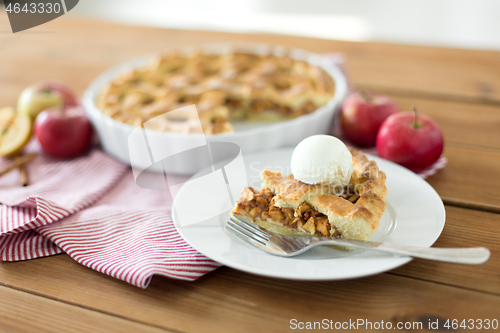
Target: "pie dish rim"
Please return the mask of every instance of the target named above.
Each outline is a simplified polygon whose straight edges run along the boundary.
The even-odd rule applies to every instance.
[[[247,43],[216,43],[182,47],[172,49],[181,52],[193,52],[193,50],[200,50],[204,53],[217,54],[237,51],[261,54],[266,51],[269,55],[279,53],[284,49],[288,50],[290,58],[303,60],[319,67],[332,77],[335,83],[335,93],[328,103],[318,108],[313,112],[299,117],[249,129],[212,135],[153,131],[146,129],[153,136],[180,147],[187,145],[191,142],[202,139],[208,142],[232,142],[238,144],[244,152],[253,152],[261,150],[277,149],[289,145],[295,145],[306,137],[315,134],[326,133],[331,130],[331,124],[348,92],[347,81],[341,69],[324,58],[319,54],[295,48],[285,47],[278,45]],[[103,113],[96,105],[96,99],[103,86],[122,73],[145,65],[155,56],[162,52],[156,52],[134,58],[114,66],[96,77],[89,85],[84,93],[82,101],[89,119],[93,124],[106,152],[124,163],[130,164],[127,143],[128,136],[134,130],[134,126],[118,121]],[[170,166],[167,172],[188,175],[200,170],[192,166],[197,161],[188,161],[179,165]],[[258,144],[247,142],[262,135],[266,135],[266,140],[261,140]],[[149,170],[157,172],[164,171],[154,166]],[[300,129],[307,126],[306,130]]]

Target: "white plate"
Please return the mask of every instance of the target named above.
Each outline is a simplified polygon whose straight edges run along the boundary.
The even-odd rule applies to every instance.
[[[230,238],[223,230],[224,221],[228,221],[229,211],[222,215],[191,226],[181,227],[176,216],[176,206],[192,202],[197,187],[184,185],[177,194],[173,206],[174,222],[181,236],[194,248],[211,259],[230,267],[250,273],[271,277],[300,280],[334,280],[361,277],[383,272],[397,267],[409,262],[411,258],[372,251],[362,250],[343,251],[325,247],[318,247],[296,257],[286,258],[271,255],[249,245],[234,236]],[[380,168],[387,176],[387,208],[380,222],[380,226],[370,240],[425,247],[430,247],[440,235],[445,223],[445,209],[440,197],[428,183],[412,172],[398,165],[375,156],[368,155],[369,159],[375,160]],[[275,170],[286,174],[290,174],[289,167],[293,149],[282,149],[254,154],[244,155],[248,184],[260,188],[260,170],[265,169]]]

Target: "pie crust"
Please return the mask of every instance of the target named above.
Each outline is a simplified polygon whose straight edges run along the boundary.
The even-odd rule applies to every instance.
[[[164,113],[192,104],[196,105],[204,134],[214,134],[234,131],[230,121],[276,121],[289,119],[313,112],[325,104],[334,96],[335,84],[330,75],[320,68],[303,61],[286,56],[262,55],[235,52],[221,55],[209,55],[198,52],[191,55],[182,55],[175,53],[166,54],[159,57],[151,64],[123,73],[105,86],[100,92],[96,101],[98,108],[105,114],[118,121],[137,126]],[[155,122],[156,130],[189,133],[199,132],[200,126],[193,125],[193,119],[187,115],[186,119],[171,119],[163,116],[161,121]]]
[[[385,173],[379,170],[376,162],[368,160],[361,152],[353,148],[349,148],[353,158],[353,171],[349,185],[345,188],[341,189],[324,185],[310,185],[300,182],[291,176],[284,176],[277,172],[265,170],[261,173],[264,188],[259,192],[249,187],[244,188],[233,213],[247,217],[264,227],[275,226],[282,227],[302,234],[307,233],[317,236],[327,236],[361,240],[367,240],[376,230],[386,207],[385,201],[387,190],[385,184],[386,177]],[[278,228],[274,231],[286,230]]]

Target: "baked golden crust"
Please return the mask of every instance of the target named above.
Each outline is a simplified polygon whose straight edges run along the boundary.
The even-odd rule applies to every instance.
[[[296,180],[292,175],[286,176],[282,176],[281,173],[265,170],[261,174],[261,178],[265,187],[269,188],[275,195],[274,198],[274,205],[278,207],[289,208],[295,209],[313,195],[324,194],[333,194],[334,188],[324,185],[309,185]]]
[[[385,201],[387,190],[385,184],[386,177],[385,173],[379,170],[377,165],[374,161],[370,161],[358,150],[350,148],[353,159],[353,172],[349,185],[340,196],[338,190],[327,185],[308,185],[297,180],[291,176],[283,176],[278,172],[264,170],[261,175],[265,187],[264,192],[267,188],[273,197],[270,204],[282,210],[281,215],[285,215],[288,210],[293,211],[294,218],[283,218],[285,226],[295,228],[299,231],[307,231],[312,234],[327,235],[324,230],[329,230],[329,235],[351,239],[366,240],[375,232],[386,207]],[[251,198],[243,196],[240,202],[252,205],[252,201],[259,193],[252,192]],[[260,207],[259,214],[255,214],[255,209],[249,216],[253,218],[259,215],[269,220],[269,213],[261,214],[266,210]],[[302,210],[308,210],[312,208],[312,213],[305,219],[295,221],[302,216]],[[234,209],[234,213],[246,213],[246,206],[242,204]],[[325,229],[322,215],[328,218],[329,226]],[[272,207],[268,212],[273,212]],[[309,220],[311,215],[314,220]],[[311,227],[311,222],[316,224]]]
[[[238,52],[219,55],[208,55],[197,52],[190,55],[183,55],[172,53],[161,56],[152,63],[122,74],[105,86],[95,102],[102,112],[118,121],[137,126],[169,111],[193,104],[197,106],[203,131],[208,134],[213,134],[232,131],[231,120],[247,120],[274,121],[294,118],[314,111],[328,102],[334,95],[335,83],[331,77],[319,67],[285,56],[247,54]],[[185,128],[179,120],[174,124],[165,117],[157,125],[157,130],[191,133],[191,129],[197,127],[187,122]]]

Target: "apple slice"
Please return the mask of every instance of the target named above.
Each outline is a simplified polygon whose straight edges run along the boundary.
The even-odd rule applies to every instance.
[[[15,116],[11,118],[8,117],[9,111],[5,111],[6,108],[3,108],[0,113],[0,156],[10,156],[19,152],[30,140],[32,131],[32,126],[30,116],[23,114],[15,114]]]
[[[16,112],[14,108],[10,107],[2,107],[4,108],[0,108],[0,138],[2,135],[10,125],[15,117],[16,116]]]

